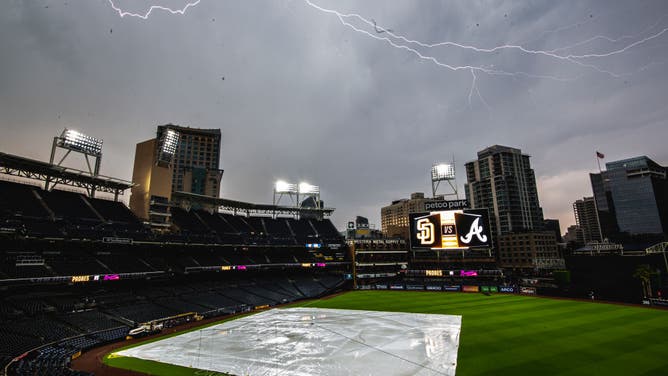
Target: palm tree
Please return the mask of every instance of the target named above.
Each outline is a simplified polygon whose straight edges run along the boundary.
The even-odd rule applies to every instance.
[[[633,275],[633,277],[640,280],[642,284],[644,297],[651,297],[652,293],[650,278],[651,276],[651,271],[649,265],[643,264],[637,267]]]

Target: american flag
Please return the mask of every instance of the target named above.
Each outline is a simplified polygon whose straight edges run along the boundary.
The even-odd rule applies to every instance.
[[[600,153],[601,152],[596,151],[596,156],[601,159],[603,159],[605,157],[604,154]]]

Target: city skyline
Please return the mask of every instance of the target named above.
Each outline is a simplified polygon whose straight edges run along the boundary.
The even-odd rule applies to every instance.
[[[47,1],[36,3],[10,2],[0,16],[0,45],[5,53],[0,68],[0,151],[47,161],[51,139],[67,127],[104,140],[101,174],[131,179],[135,144],[155,136],[155,126],[170,123],[199,128],[221,128],[222,136],[220,167],[225,170],[220,196],[250,202],[270,202],[275,180],[304,181],[320,186],[325,204],[337,208],[333,220],[339,229],[360,214],[380,227],[380,208],[393,200],[407,197],[413,192],[429,192],[430,165],[455,158],[460,194],[466,181],[464,163],[474,160],[477,151],[496,144],[517,148],[530,155],[545,218],[559,218],[563,232],[574,222],[572,202],[592,195],[588,173],[598,172],[596,150],[606,155],[602,163],[645,155],[662,165],[668,164],[668,153],[663,146],[668,110],[663,105],[668,78],[664,75],[668,35],[658,33],[668,26],[668,6],[661,1],[560,4],[545,2],[531,4],[450,2],[446,3],[324,2],[223,3],[202,1],[182,14],[154,11],[149,18],[120,17],[106,0],[78,4]],[[572,54],[605,53],[659,35],[612,57],[594,57],[581,61],[616,73],[616,77],[577,65],[505,50],[471,53],[452,47],[418,49],[441,62],[518,72],[577,79],[567,81],[521,76],[506,77],[483,71],[452,71],[342,24],[337,16],[317,8],[361,15],[378,23],[363,30],[378,38],[393,33],[429,43],[449,41],[488,48],[508,43],[542,51],[569,47]],[[116,4],[138,13],[147,11],[127,1]],[[167,1],[166,5],[181,9],[186,1]],[[344,19],[359,29],[366,25],[358,19]],[[604,37],[574,46],[599,35]]]

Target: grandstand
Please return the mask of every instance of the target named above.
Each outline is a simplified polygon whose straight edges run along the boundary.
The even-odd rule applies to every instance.
[[[0,307],[0,364],[12,375],[70,375],[87,374],[68,369],[71,358],[88,349],[125,338],[130,329],[145,323],[190,312],[206,317],[213,317],[320,296],[343,286],[351,264],[344,250],[345,243],[329,220],[320,215],[301,218],[293,208],[275,207],[223,200],[220,210],[172,206],[172,225],[169,231],[154,232],[117,199],[131,184],[120,180],[78,173],[42,162],[0,153],[0,293],[3,303]],[[92,196],[92,191],[114,194],[114,200]],[[59,190],[64,185],[84,190],[79,192]],[[308,243],[319,244],[316,250],[307,247]]]

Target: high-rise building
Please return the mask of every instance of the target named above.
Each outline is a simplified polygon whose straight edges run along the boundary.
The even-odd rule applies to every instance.
[[[497,145],[493,145],[479,152],[477,160],[466,163],[467,182],[465,186],[466,196],[472,208],[488,208],[492,217],[492,226],[497,235],[501,235],[509,233],[542,230],[544,226],[543,211],[539,204],[535,175],[530,165],[530,156],[522,153],[520,149]]]
[[[522,153],[520,149],[497,145],[479,151],[477,160],[466,163],[467,182],[465,186],[466,196],[472,208],[487,208],[490,212],[494,237],[497,241],[497,252],[499,264],[504,268],[528,271],[543,269],[557,269],[565,267],[563,260],[559,255],[557,239],[560,238],[558,221],[548,220],[547,226],[539,203],[535,175],[530,165],[530,156]]]
[[[221,129],[201,129],[170,125],[157,126],[157,139],[161,139],[164,133],[170,130],[177,132],[179,136],[179,141],[176,149],[172,166],[173,173],[172,182],[172,192],[179,191],[214,197],[219,197],[220,184],[223,172],[219,167],[221,140]]]
[[[169,226],[170,222],[169,204],[172,192],[185,192],[218,198],[223,171],[219,167],[221,133],[219,129],[201,129],[178,126],[169,124],[158,126],[156,138],[145,141],[137,144],[134,165],[132,194],[130,198],[130,207],[135,214],[157,226]]]
[[[156,227],[170,227],[170,221],[169,202],[171,198],[173,173],[169,161],[169,153],[160,154],[157,150],[161,149],[160,141],[156,139],[151,139],[137,144],[133,172],[131,194],[129,202],[130,208],[138,217],[148,221]]]
[[[603,240],[601,229],[596,208],[596,202],[593,197],[585,197],[582,199],[578,200],[573,203],[573,208],[577,226],[581,229],[584,243],[597,242],[602,242]]]
[[[603,238],[619,239],[622,235],[668,234],[668,168],[662,166],[645,156],[642,156],[606,163],[606,170],[596,174],[589,174],[592,186],[602,232]]]

